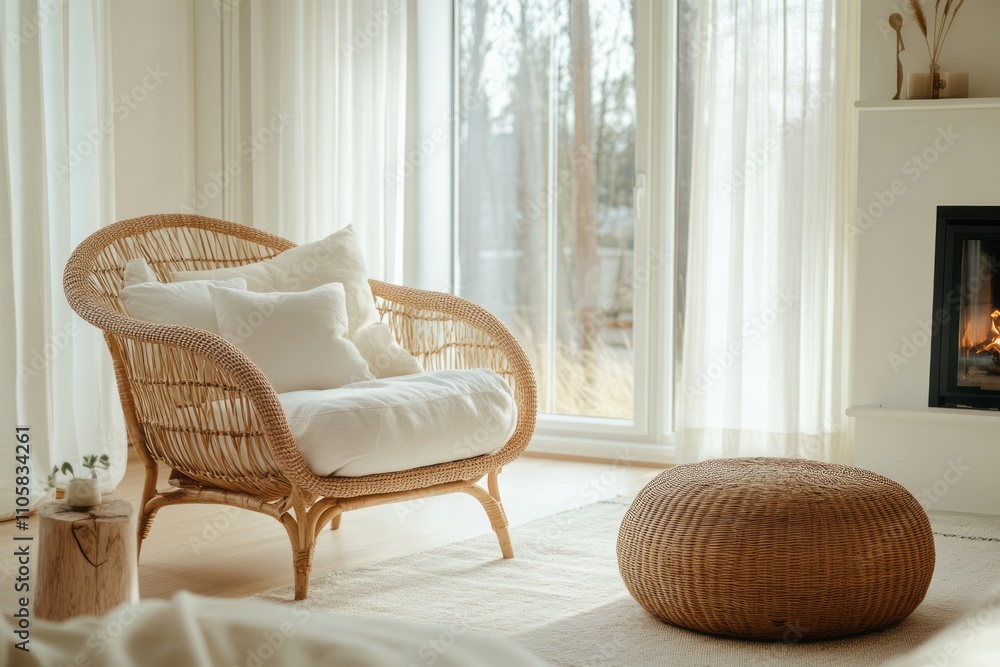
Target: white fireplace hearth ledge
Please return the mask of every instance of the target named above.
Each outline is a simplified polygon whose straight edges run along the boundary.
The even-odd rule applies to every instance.
[[[889,407],[880,405],[858,405],[849,407],[845,414],[850,417],[871,417],[885,419],[928,419],[932,420],[950,418],[962,419],[978,419],[995,420],[990,423],[1000,427],[1000,410],[990,410],[967,408],[926,407],[912,408]]]
[[[855,405],[846,414],[854,420],[855,448],[855,465],[878,473],[897,481],[913,493],[926,510],[1000,515],[1000,412],[984,410],[922,407],[890,407],[879,405]]]

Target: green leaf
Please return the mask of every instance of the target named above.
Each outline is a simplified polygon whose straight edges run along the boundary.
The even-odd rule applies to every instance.
[[[74,474],[73,468],[69,462],[64,462],[61,468],[61,473],[65,474],[75,475]]]
[[[100,462],[108,466],[110,463],[109,455],[105,454],[100,457]]]

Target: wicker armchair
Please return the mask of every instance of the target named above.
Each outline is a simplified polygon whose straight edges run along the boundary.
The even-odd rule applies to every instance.
[[[214,269],[262,261],[295,246],[291,241],[246,226],[193,215],[154,215],[115,223],[94,233],[75,249],[64,271],[64,290],[70,305],[82,318],[103,331],[113,361],[130,441],[145,468],[145,483],[137,522],[138,544],[148,535],[153,517],[163,506],[192,503],[225,504],[275,517],[285,529],[292,544],[296,599],[306,599],[315,541],[328,522],[336,530],[343,512],[380,504],[456,492],[468,493],[484,506],[505,558],[514,556],[496,479],[501,468],[522,454],[532,434],[536,417],[536,383],[527,356],[506,327],[488,311],[458,297],[370,281],[376,306],[401,345],[417,357],[427,370],[490,367],[512,385],[519,411],[516,431],[506,444],[493,454],[398,472],[355,477],[318,477],[308,468],[289,429],[282,407],[264,375],[242,352],[218,335],[189,327],[156,324],[129,318],[118,297],[127,260],[142,256],[163,281],[172,271]],[[171,489],[157,489],[159,465],[171,469]],[[227,410],[212,409],[221,401],[228,403]],[[487,476],[488,491],[476,483]]]

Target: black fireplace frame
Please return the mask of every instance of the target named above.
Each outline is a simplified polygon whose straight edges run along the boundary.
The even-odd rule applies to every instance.
[[[957,383],[959,332],[959,314],[961,303],[961,277],[962,243],[967,240],[990,240],[1000,242],[1000,206],[939,206],[937,212],[933,307],[933,326],[931,334],[931,354],[929,406],[1000,410],[1000,391],[991,391],[973,387],[960,387]],[[983,232],[983,225],[992,225],[993,231]],[[1000,272],[999,265],[990,268],[995,273]]]

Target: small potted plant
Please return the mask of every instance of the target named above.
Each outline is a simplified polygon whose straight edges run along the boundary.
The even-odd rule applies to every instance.
[[[48,478],[48,488],[53,490],[56,486],[56,476],[60,473],[71,477],[66,488],[64,501],[68,506],[76,508],[89,508],[100,504],[102,499],[100,483],[98,476],[98,470],[108,471],[110,464],[109,455],[102,455],[86,455],[82,457],[82,468],[89,471],[79,478],[75,473],[73,467],[69,462],[65,462],[60,466],[54,466]]]

